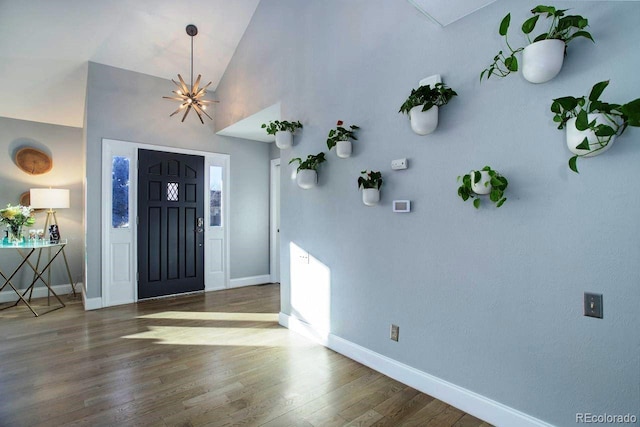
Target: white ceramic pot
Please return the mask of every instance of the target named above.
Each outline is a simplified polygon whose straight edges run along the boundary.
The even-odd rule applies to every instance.
[[[596,136],[594,132],[590,130],[582,131],[577,130],[575,126],[576,118],[568,119],[566,126],[566,140],[568,149],[573,153],[585,157],[590,157],[598,155],[606,151],[613,145],[616,135],[613,135],[610,139],[607,145],[603,147]],[[607,119],[605,115],[597,113],[599,114],[588,114],[588,121],[591,122],[596,119],[596,124],[604,124],[612,126],[611,121]],[[590,150],[586,150],[575,148],[582,143],[585,137],[588,138]]]
[[[368,206],[373,206],[377,205],[380,199],[380,193],[379,189],[373,188],[367,188],[363,189],[362,194],[363,203]]]
[[[524,49],[522,58],[523,64],[522,69],[523,77],[528,81],[532,83],[544,83],[554,78],[561,70],[563,63],[565,51],[565,45],[564,41],[556,39],[548,39],[536,42],[529,45]]]
[[[419,135],[426,135],[432,133],[436,128],[438,124],[438,106],[433,106],[428,110],[423,112],[422,110],[423,106],[415,106],[409,112],[411,126],[412,130]]]
[[[474,170],[471,173],[471,187],[473,192],[480,195],[485,195],[490,193],[492,188],[490,181],[490,176],[488,171],[480,171],[481,175],[480,181],[478,183],[474,183]]]
[[[303,189],[309,189],[315,187],[317,183],[317,173],[315,170],[307,169],[302,169],[297,172],[296,181],[299,187]]]
[[[275,142],[277,147],[281,149],[287,149],[291,147],[293,142],[293,134],[289,131],[277,131],[275,135]]]
[[[340,158],[347,158],[351,156],[352,150],[352,144],[350,140],[346,140],[348,141],[338,141],[336,145],[336,155]]]

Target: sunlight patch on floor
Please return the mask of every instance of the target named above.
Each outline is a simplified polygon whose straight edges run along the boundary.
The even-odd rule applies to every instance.
[[[127,339],[144,339],[157,340],[156,344],[187,345],[230,346],[270,347],[279,346],[306,346],[304,342],[291,337],[289,331],[283,328],[225,328],[203,327],[159,326],[149,326],[147,331],[121,337]]]
[[[205,320],[228,321],[247,321],[270,322],[278,323],[278,313],[242,313],[220,312],[194,312],[172,311],[166,311],[164,312],[140,316],[137,318],[150,319],[166,319],[189,320]]]

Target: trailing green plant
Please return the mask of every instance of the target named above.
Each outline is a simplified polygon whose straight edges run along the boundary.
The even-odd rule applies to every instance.
[[[289,161],[289,165],[297,161],[299,164],[296,171],[304,170],[305,169],[317,171],[320,164],[326,161],[324,152],[321,152],[316,155],[308,155],[305,161],[300,158],[293,158]]]
[[[473,205],[476,209],[479,208],[481,202],[478,194],[473,191],[472,184],[478,184],[481,180],[481,171],[487,171],[490,178],[485,184],[487,186],[491,185],[491,190],[489,194],[489,199],[496,204],[496,207],[501,207],[507,199],[503,196],[508,186],[508,180],[488,166],[486,166],[480,171],[471,171],[470,173],[463,176],[458,176],[458,182],[462,182],[458,190],[458,195],[466,202],[469,198],[473,199]]]
[[[613,136],[622,134],[628,126],[640,127],[640,98],[636,99],[625,104],[613,104],[600,101],[600,97],[610,82],[606,80],[595,84],[592,88],[588,97],[583,96],[578,98],[569,96],[554,99],[550,109],[555,114],[553,120],[558,124],[558,130],[566,127],[569,120],[575,118],[575,128],[580,131],[592,131],[597,139],[597,145],[595,149],[591,147],[587,136],[576,148],[582,150],[586,150],[590,152],[571,157],[568,163],[571,170],[578,173],[577,164],[577,158],[606,148]],[[589,121],[588,114],[603,114],[608,123],[597,123],[596,120]]]
[[[366,170],[361,172],[364,176],[359,177],[357,181],[358,183],[358,188],[366,189],[367,188],[379,189],[383,183],[381,172],[377,171]]]
[[[421,111],[426,111],[434,106],[441,106],[446,105],[454,96],[458,96],[456,92],[442,83],[436,83],[433,88],[429,85],[423,85],[416,89],[412,89],[410,95],[401,106],[398,112],[400,113],[409,114],[409,111],[414,107],[422,105],[423,107]]]
[[[288,131],[294,133],[296,129],[302,128],[303,126],[299,121],[295,122],[283,121],[274,120],[276,121],[270,121],[268,125],[265,123],[262,124],[261,128],[266,128],[267,133],[270,135],[275,135],[277,131]]]
[[[525,36],[529,44],[548,39],[555,39],[562,40],[565,44],[565,50],[567,44],[572,40],[579,37],[583,37],[594,41],[592,35],[584,29],[588,26],[588,20],[582,16],[576,15],[564,15],[569,9],[557,9],[552,6],[548,6],[539,5],[530,10],[534,16],[530,17],[522,24],[521,29]],[[511,16],[509,12],[501,21],[499,29],[499,34],[505,38],[505,42],[510,53],[505,54],[502,50],[494,57],[493,62],[490,66],[481,72],[480,77],[480,82],[486,74],[487,81],[492,74],[501,77],[505,77],[512,72],[517,72],[519,67],[516,54],[524,50],[524,47],[513,49],[508,40],[508,31],[510,24]],[[531,35],[537,24],[541,16],[551,21],[547,30],[537,36],[532,40]]]
[[[359,126],[353,125],[349,126],[349,129],[343,127],[343,121],[338,119],[335,129],[331,129],[328,134],[327,145],[329,149],[333,148],[337,143],[339,141],[346,141],[350,139],[357,140],[357,138],[354,131],[359,129]]]

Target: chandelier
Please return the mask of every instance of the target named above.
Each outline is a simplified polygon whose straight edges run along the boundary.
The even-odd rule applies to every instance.
[[[182,104],[169,116],[171,117],[184,110],[184,114],[181,121],[183,122],[192,109],[196,112],[202,124],[204,124],[202,115],[206,115],[212,121],[212,117],[205,111],[208,105],[215,101],[205,100],[201,98],[207,93],[206,90],[211,84],[211,82],[200,88],[201,75],[199,74],[194,84],[193,79],[193,37],[199,32],[195,25],[189,24],[186,28],[186,32],[191,38],[191,75],[190,86],[187,85],[181,75],[178,74],[179,83],[172,79],[172,81],[179,89],[171,91],[177,96],[163,96],[163,98],[178,101]]]

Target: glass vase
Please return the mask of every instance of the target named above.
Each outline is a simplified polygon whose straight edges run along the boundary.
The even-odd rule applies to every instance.
[[[23,234],[22,225],[11,225],[9,228],[9,236],[8,234],[9,243],[15,246],[19,245],[23,243]]]

